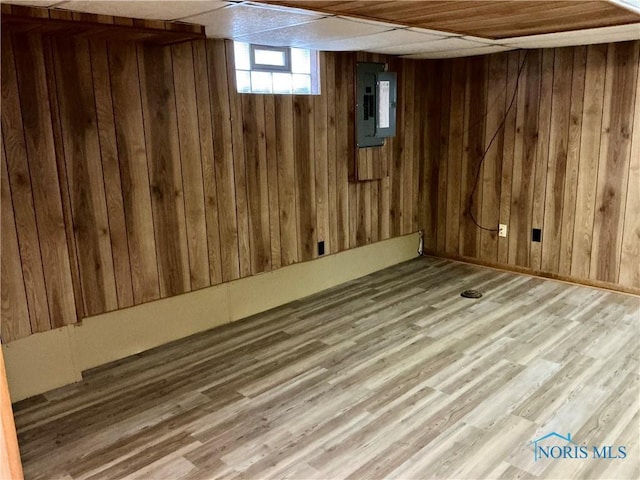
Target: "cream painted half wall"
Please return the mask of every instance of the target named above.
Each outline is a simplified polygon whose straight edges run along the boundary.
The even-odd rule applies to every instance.
[[[413,258],[417,256],[418,234],[410,234],[302,263],[292,265],[270,272],[148,303],[87,318],[82,323],[32,335],[2,346],[6,364],[11,400],[15,402],[82,379],[82,371],[147,350],[151,348],[261,312]]]

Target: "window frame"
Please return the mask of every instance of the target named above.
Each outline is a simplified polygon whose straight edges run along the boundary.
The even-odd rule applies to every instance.
[[[238,94],[277,95],[321,95],[321,70],[320,66],[321,58],[320,52],[316,50],[290,46],[272,46],[257,44],[239,40],[234,40],[234,71],[235,89]],[[271,50],[285,53],[286,67],[255,62],[255,50]],[[308,67],[309,73],[298,72],[294,66],[294,49],[308,52],[309,63]],[[254,74],[263,73],[271,75],[271,91],[258,91],[254,90],[253,78]],[[273,76],[278,74],[289,75],[292,83],[290,91],[274,91],[273,84]],[[295,76],[308,77],[309,89],[302,91],[296,91],[293,82]],[[240,75],[249,77],[242,80],[243,89],[239,89],[240,81]],[[238,68],[238,63],[242,64],[244,68]],[[243,45],[239,50],[238,45]]]
[[[251,71],[275,72],[273,71],[281,72],[292,73],[291,56],[291,51],[290,47],[278,47],[261,45],[257,44],[249,43],[250,51],[250,67]],[[285,65],[276,65],[260,63],[256,63],[255,54],[256,50],[261,50],[279,52],[284,55]]]

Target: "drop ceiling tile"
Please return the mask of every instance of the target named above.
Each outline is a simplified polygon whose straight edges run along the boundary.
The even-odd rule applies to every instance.
[[[504,39],[499,40],[496,43],[522,48],[547,48],[615,42],[640,39],[640,23],[634,24],[572,31]]]
[[[339,15],[338,18],[340,18],[358,23],[362,23],[384,27],[388,29],[403,29],[407,28],[405,25],[397,24],[362,18],[351,17]]]
[[[228,2],[220,0],[190,0],[168,1],[146,1],[142,0],[124,1],[82,0],[71,0],[63,3],[60,7],[70,10],[89,13],[144,19],[169,20],[179,19],[188,16],[217,9],[226,6]]]
[[[443,32],[435,30],[427,29],[416,27],[409,27],[408,30],[419,33],[424,33],[428,34],[444,36],[451,37],[460,37],[464,34],[460,34],[448,32]]]
[[[242,36],[235,39],[252,43],[278,46],[285,45],[305,47],[331,41],[363,36],[384,32],[385,27],[361,23],[334,17],[328,17],[304,24]]]
[[[610,2],[617,4],[622,7],[635,13],[640,14],[640,0],[610,0]]]
[[[372,49],[371,52],[396,55],[406,55],[430,52],[465,49],[484,46],[483,45],[460,37],[449,37],[447,38],[426,42],[415,43]]]
[[[511,50],[514,48],[504,46],[494,45],[488,45],[486,46],[479,46],[471,48],[453,50],[429,52],[415,54],[404,56],[401,58],[418,59],[431,59],[448,58],[463,57],[488,54]]]
[[[378,33],[351,38],[323,41],[307,45],[308,48],[325,51],[356,51],[361,50],[366,51],[377,48],[383,48],[395,45],[400,45],[417,42],[423,42],[443,38],[431,35],[420,34],[402,29],[396,29]]]
[[[322,17],[313,13],[290,12],[285,10],[260,6],[238,4],[204,14],[182,18],[181,21],[205,25],[207,37],[224,38],[235,38],[245,35],[307,23]]]
[[[462,37],[463,38],[467,40],[472,41],[476,43],[487,45],[495,45],[497,44],[495,40],[486,38],[471,36],[467,35]]]
[[[251,6],[263,8],[267,8],[273,10],[283,11],[291,13],[296,13],[326,17],[327,16],[335,16],[334,14],[326,12],[320,12],[309,9],[301,8],[297,8],[289,5],[267,4],[256,2],[240,0],[229,0],[237,3],[241,3],[247,6]]]

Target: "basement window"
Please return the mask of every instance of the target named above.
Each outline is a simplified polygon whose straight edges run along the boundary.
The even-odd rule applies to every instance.
[[[235,63],[236,71],[236,85],[238,93],[271,94],[294,94],[311,95],[320,93],[318,59],[317,51],[291,47],[273,47],[240,42],[234,42]]]

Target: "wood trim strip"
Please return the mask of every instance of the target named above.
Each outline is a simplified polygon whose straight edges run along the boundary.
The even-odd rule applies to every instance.
[[[527,268],[517,265],[507,265],[482,259],[454,254],[443,253],[430,250],[425,250],[425,255],[428,256],[447,259],[470,264],[479,265],[501,271],[512,272],[527,275],[534,277],[540,277],[575,285],[583,285],[604,290],[627,294],[635,296],[640,296],[640,288],[606,282],[597,280],[577,278],[571,276]]]
[[[0,478],[14,480],[21,480],[24,478],[15,425],[11,402],[8,387],[3,353],[0,348],[0,451]]]

